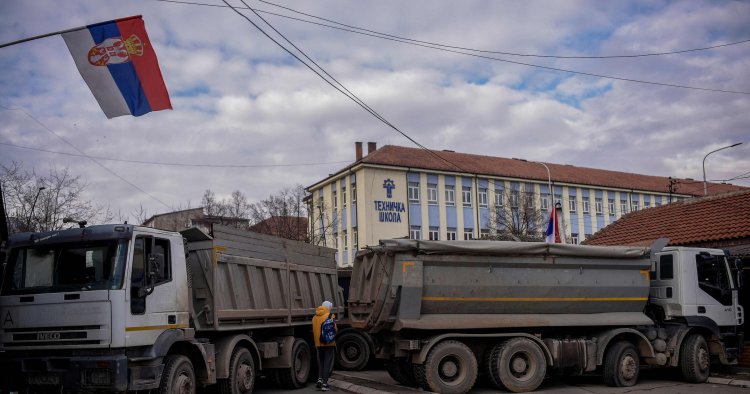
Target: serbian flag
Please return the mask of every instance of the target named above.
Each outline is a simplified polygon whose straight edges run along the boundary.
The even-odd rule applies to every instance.
[[[78,69],[108,119],[124,115],[140,116],[150,112],[172,108],[168,93],[160,71],[156,55],[146,32],[144,23],[140,15],[91,25],[62,34]]]
[[[551,209],[550,217],[546,234],[546,243],[561,243],[558,221],[557,213],[555,208]]]

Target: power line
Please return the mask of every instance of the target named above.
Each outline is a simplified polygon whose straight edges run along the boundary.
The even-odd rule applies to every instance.
[[[327,83],[361,107],[376,118],[393,129],[419,147],[440,160],[464,172],[467,172],[456,164],[449,161],[433,151],[425,147],[390,122],[374,110],[337,80],[328,73],[319,65],[315,62],[281,33],[242,0],[242,3],[260,19],[319,69],[322,71],[320,72],[311,66],[290,50],[271,36],[248,17],[226,1],[228,0],[222,0],[231,9],[250,23],[264,35],[312,71]],[[322,75],[321,72],[337,83],[335,84]]]
[[[0,108],[11,111],[19,111],[23,113],[53,135],[57,137],[80,153],[81,155],[86,157],[111,174],[138,190],[160,203],[169,209],[171,209],[171,207],[156,197],[136,185],[105,166],[94,158],[87,155],[83,151],[61,136],[56,133],[36,118],[21,108],[11,108],[0,105]]]
[[[0,142],[0,145],[3,145],[17,148],[64,155],[76,157],[92,158],[94,159],[129,163],[153,165],[191,167],[220,168],[263,168],[286,167],[294,167],[320,165],[336,164],[349,163],[349,161],[321,162],[313,163],[278,164],[233,165],[231,164],[201,164],[170,162],[160,162],[137,160],[121,159],[109,157],[94,156],[49,150],[40,148],[36,148]]]
[[[287,18],[337,29],[347,31],[411,45],[433,49],[445,52],[458,54],[512,64],[566,73],[620,81],[692,90],[734,94],[750,95],[750,92],[700,87],[678,84],[644,80],[607,75],[554,67],[522,62],[485,55],[480,53],[499,53],[499,52],[475,50],[476,49],[467,49],[478,53],[471,53],[456,49],[461,47],[455,47],[439,44],[434,44],[427,42],[402,38],[382,33],[376,33],[377,35],[362,33],[348,29],[326,25],[277,14],[252,8],[243,2],[248,10],[252,11],[259,17],[258,12],[262,12]],[[204,6],[221,7],[220,5],[206,4],[202,3],[173,0],[154,0],[164,2]],[[723,44],[723,46],[734,45],[750,41],[750,39],[735,43]],[[225,0],[222,0],[231,8],[237,12],[234,6],[229,5]],[[677,51],[680,52],[688,52],[692,50]],[[700,50],[699,47],[694,50]]]
[[[620,55],[582,56],[584,55],[574,56],[532,54],[515,52],[487,50],[443,44],[384,33],[343,23],[333,20],[310,14],[264,0],[257,0],[257,1],[308,17],[336,24],[348,28],[344,29],[333,26],[293,17],[268,11],[256,10],[259,12],[316,25],[327,27],[380,38],[390,37],[395,39],[453,49],[465,50],[474,52],[495,54],[524,57],[564,59],[605,59],[628,58],[651,57],[703,51],[742,44],[750,41],[749,39],[703,47],[678,50],[673,51]],[[194,5],[217,7],[226,7],[228,6],[195,2],[174,0],[154,0],[161,2]],[[361,32],[371,33],[366,34]]]

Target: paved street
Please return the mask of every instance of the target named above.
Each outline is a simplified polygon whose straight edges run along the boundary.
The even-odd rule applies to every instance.
[[[593,394],[644,393],[675,394],[741,393],[745,394],[750,393],[750,388],[709,383],[701,384],[689,384],[671,376],[663,370],[643,371],[641,379],[635,387],[627,388],[618,388],[608,387],[603,384],[600,377],[556,377],[547,379],[537,392],[550,393],[577,394]],[[384,370],[369,370],[360,372],[338,371],[334,372],[334,377],[336,381],[330,391],[340,393],[348,391],[342,388],[351,383],[358,386],[357,390],[364,386],[373,390],[402,394],[424,393],[424,391],[399,386],[388,375]],[[318,392],[312,383],[300,390],[282,390],[260,382],[254,392],[260,394],[275,394],[290,393],[305,394]],[[481,379],[470,393],[475,394],[495,393],[502,392]],[[367,390],[359,393],[375,392]]]

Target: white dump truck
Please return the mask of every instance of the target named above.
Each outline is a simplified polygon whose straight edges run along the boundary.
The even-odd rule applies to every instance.
[[[40,233],[13,234],[8,244],[8,255],[0,298],[0,391],[47,389],[59,391],[116,391],[157,389],[162,392],[190,393],[203,386],[217,384],[221,393],[250,393],[260,372],[288,388],[303,387],[310,375],[313,357],[310,320],[323,300],[334,300],[334,313],[343,313],[343,297],[338,285],[334,250],[217,225],[207,234],[195,227],[178,233],[124,224],[115,224]]]
[[[419,386],[434,392],[455,394],[468,392],[481,372],[499,388],[521,393],[537,389],[548,374],[580,375],[599,372],[609,386],[632,386],[637,382],[641,365],[678,367],[689,382],[703,382],[708,378],[711,362],[736,363],[742,341],[743,308],[738,304],[739,268],[737,262],[727,260],[722,250],[680,247],[663,247],[665,240],[650,248],[626,247],[603,247],[519,242],[386,240],[357,254],[349,292],[349,315],[353,327],[367,331],[380,344],[375,356],[387,361],[389,375],[403,384]]]

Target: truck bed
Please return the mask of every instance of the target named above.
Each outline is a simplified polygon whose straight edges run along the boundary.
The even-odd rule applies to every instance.
[[[192,294],[192,317],[197,331],[221,331],[286,327],[296,325],[309,325],[316,308],[325,300],[330,300],[335,304],[334,313],[343,313],[343,299],[338,288],[334,250],[305,243],[232,228],[227,226],[213,225],[211,236],[197,229],[191,229],[181,232],[188,241],[189,280]]]

